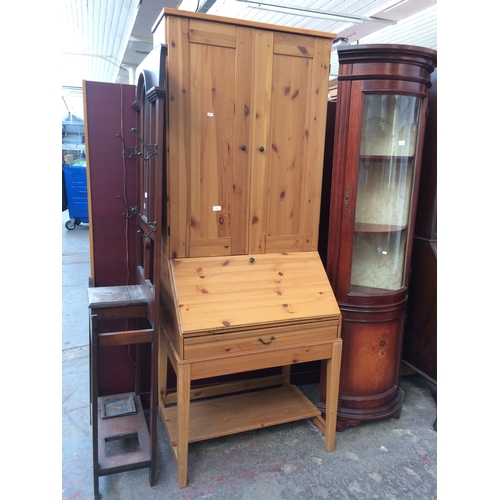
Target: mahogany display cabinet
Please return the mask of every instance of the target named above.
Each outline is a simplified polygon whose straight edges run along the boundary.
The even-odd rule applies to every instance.
[[[401,358],[414,227],[431,75],[437,64],[437,52],[431,49],[402,45],[375,44],[338,47],[339,81],[336,111],[327,253],[327,273],[338,301],[342,315],[343,350],[339,394],[337,430],[365,421],[400,415],[404,395],[400,386]]]

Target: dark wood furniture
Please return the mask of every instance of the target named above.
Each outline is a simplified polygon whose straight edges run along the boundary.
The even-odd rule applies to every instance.
[[[435,400],[437,401],[437,68],[431,76],[432,86],[429,91],[429,111],[426,127],[422,160],[420,186],[416,217],[410,280],[409,285],[407,314],[403,350],[403,363],[425,378]]]
[[[91,250],[92,274],[89,290],[91,420],[93,436],[94,495],[99,498],[99,477],[149,466],[151,487],[156,483],[156,456],[158,345],[157,339],[159,307],[160,244],[162,221],[162,192],[164,145],[165,77],[160,64],[166,53],[164,46],[158,46],[138,70],[138,81],[134,91],[134,100],[124,103],[124,87],[119,87],[120,103],[113,116],[120,116],[119,122],[102,117],[107,125],[104,136],[96,137],[97,114],[89,111],[100,99],[90,98],[89,93],[94,87],[90,82],[85,82],[87,128],[92,130],[87,142],[90,186],[89,195],[91,210]],[[114,391],[100,383],[107,364],[104,353],[118,346],[126,348],[129,357],[133,356],[136,369],[132,371],[134,382],[134,391]],[[125,270],[121,276],[114,275],[108,278],[107,286],[95,274],[97,260],[106,254],[102,251],[95,252],[97,246],[103,244],[103,239],[111,246],[116,243],[125,254],[120,264]],[[107,165],[96,152],[105,144],[115,152],[113,159],[116,165],[116,146],[118,143],[121,168],[104,187],[96,180],[109,174]],[[109,216],[122,218],[116,225],[125,229],[120,240],[113,239],[105,232],[101,238],[94,239],[96,229],[105,223]],[[124,445],[116,451],[110,449],[110,443],[131,441],[137,439],[137,450],[131,451]],[[144,391],[143,359],[147,360],[148,385]],[[127,132],[123,123],[130,123],[130,109],[134,118],[133,125]],[[116,89],[96,94],[105,102],[103,95],[117,94]],[[104,188],[109,191],[109,198],[105,199],[97,193]],[[147,426],[143,408],[149,406],[149,424]],[[97,207],[109,204],[108,208],[99,213]],[[127,371],[115,375],[115,379],[131,373]],[[112,126],[120,125],[111,134]],[[112,411],[114,407],[118,408],[117,414]]]
[[[339,65],[339,82],[334,144],[327,257],[327,272],[341,309],[343,346],[337,428],[341,430],[362,421],[399,415],[403,402],[403,392],[400,386],[401,356],[414,228],[430,77],[436,65],[437,55],[434,50],[401,45],[375,45],[344,46],[338,49]]]
[[[323,172],[321,198],[320,215],[320,227],[318,243],[318,252],[326,270],[327,263],[328,241],[328,234],[330,214],[331,194],[332,171],[333,155],[333,142],[335,130],[336,106],[336,100],[329,100],[327,103],[327,116],[325,134],[325,150],[323,160]]]
[[[135,284],[136,272],[136,251],[135,234],[136,222],[123,216],[125,211],[123,203],[118,197],[126,198],[131,205],[137,204],[135,158],[128,159],[123,154],[123,144],[116,136],[120,133],[128,144],[135,144],[135,136],[131,129],[136,126],[136,113],[131,105],[135,100],[135,86],[99,82],[85,81],[83,85],[85,112],[85,123],[90,252],[90,286],[101,287]],[[130,355],[128,346],[110,346],[100,348],[100,362],[99,394],[106,395],[129,392],[135,389],[135,368],[134,361]],[[142,365],[142,378],[149,394],[149,362],[146,356]],[[121,321],[116,321],[114,326],[119,330],[124,327]]]
[[[90,393],[93,457],[94,496],[99,500],[99,477],[111,474],[149,467],[151,486],[155,483],[156,411],[150,411],[149,432],[139,391],[140,357],[136,357],[136,386],[133,392],[103,396],[99,396],[100,362],[100,347],[148,344],[152,356],[154,352],[154,331],[148,320],[148,293],[139,285],[131,286],[97,287],[89,287],[90,361]],[[125,320],[124,329],[120,330],[105,325],[118,319]],[[133,321],[137,328],[133,329],[127,328],[129,319]],[[137,326],[137,320],[142,320],[143,326]]]
[[[127,234],[134,234],[136,221],[123,217],[124,207],[118,196],[127,199],[130,205],[137,205],[135,158],[129,158],[123,154],[123,144],[116,134],[121,134],[127,144],[136,144],[136,138],[131,129],[136,126],[136,113],[131,105],[135,100],[135,85],[121,85],[99,82],[83,81],[85,114],[86,159],[87,167],[87,185],[89,196],[89,219],[91,274],[93,286],[107,286],[126,285],[132,283],[135,278],[136,259],[135,254],[135,238],[127,238]]]

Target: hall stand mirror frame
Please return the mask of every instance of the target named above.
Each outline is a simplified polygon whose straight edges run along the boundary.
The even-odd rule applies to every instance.
[[[164,74],[139,67],[137,86],[105,85],[95,82],[84,82],[84,89],[88,143],[89,204],[91,208],[91,277],[89,285],[90,398],[93,452],[94,495],[99,498],[99,477],[141,468],[149,468],[149,482],[152,487],[156,483],[157,405],[157,324],[159,293],[156,293],[160,245],[157,241],[162,234],[155,229],[162,224],[162,176],[165,83]],[[147,57],[157,62],[146,64],[160,69],[159,61],[164,55],[164,47],[160,47]],[[125,353],[132,366],[124,365],[116,370],[116,353]],[[97,264],[102,262],[103,278]]]
[[[326,268],[341,310],[343,347],[337,425],[338,430],[369,420],[399,416],[404,397],[400,384],[402,350],[408,287],[424,135],[432,73],[437,65],[437,52],[431,49],[396,44],[375,44],[338,47],[339,74],[333,154],[332,175]]]
[[[135,86],[89,81],[83,81],[87,167],[88,205],[89,209],[90,271],[89,286],[97,287],[122,286],[134,283],[136,264],[135,220],[123,217],[124,207],[118,196],[127,197],[130,205],[136,205],[136,178],[135,159],[126,159],[122,154],[122,143],[116,136],[121,133],[128,144],[135,143],[134,133],[130,130],[136,126],[136,113],[131,106],[135,99]],[[133,356],[127,346],[110,346],[99,350],[101,362],[99,391],[105,395],[132,391],[135,386],[135,366]],[[149,380],[149,362],[144,358],[142,365],[140,378],[146,385]],[[116,321],[113,326],[117,328],[123,328],[122,322]]]

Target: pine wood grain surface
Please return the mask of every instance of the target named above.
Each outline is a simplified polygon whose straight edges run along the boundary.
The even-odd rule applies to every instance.
[[[176,259],[171,260],[183,333],[188,333],[211,330],[232,330],[236,328],[263,325],[290,323],[298,323],[317,318],[339,317],[340,312],[324,269],[317,252],[299,252],[295,253],[270,254],[251,256],[237,256],[202,258]]]
[[[191,404],[190,410],[189,433],[189,442],[193,442],[269,426],[312,417],[319,416],[320,412],[301,392],[297,387],[289,385],[284,387],[262,391],[203,401]],[[173,446],[177,445],[178,427],[176,407],[170,407],[163,410],[163,418],[169,429]]]

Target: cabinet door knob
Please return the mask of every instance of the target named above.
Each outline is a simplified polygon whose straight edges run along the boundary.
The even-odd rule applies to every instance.
[[[247,149],[246,145],[242,145],[241,148],[241,150],[245,151]]]
[[[264,148],[262,145],[259,149],[260,152],[264,152]]]

